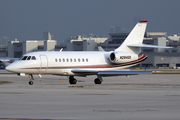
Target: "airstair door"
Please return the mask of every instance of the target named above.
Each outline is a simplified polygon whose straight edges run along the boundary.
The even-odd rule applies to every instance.
[[[40,55],[41,64],[40,65],[40,73],[43,73],[47,71],[48,64],[48,60],[46,55]]]

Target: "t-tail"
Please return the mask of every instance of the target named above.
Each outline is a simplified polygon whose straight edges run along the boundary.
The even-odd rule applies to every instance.
[[[130,33],[122,44],[110,54],[110,61],[117,64],[121,63],[125,63],[135,61],[138,63],[139,63],[146,59],[147,57],[146,55],[142,54],[141,49],[141,47],[158,48],[172,48],[170,47],[163,46],[149,45],[143,44],[143,40],[147,24],[147,20],[142,20],[140,21],[139,21]]]
[[[125,52],[138,54],[141,53],[141,47],[135,47],[131,45],[133,45],[142,44],[146,28],[147,24],[147,21],[146,20],[143,20],[139,21],[130,33],[121,46],[114,50],[116,51],[120,51]],[[132,46],[127,46],[130,45]]]
[[[156,48],[171,48],[173,47],[159,46],[153,45],[149,45],[143,44],[143,40],[147,24],[147,20],[142,20],[140,21],[139,21],[133,29],[125,40],[122,44],[123,45],[119,46],[116,50],[115,48],[115,51],[128,52],[126,53],[140,54],[141,52],[141,47]]]

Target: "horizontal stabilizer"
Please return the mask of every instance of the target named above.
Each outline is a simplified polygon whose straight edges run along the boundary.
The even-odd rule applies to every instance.
[[[126,46],[131,47],[141,47],[154,48],[171,48],[173,47],[160,46],[153,45],[141,44],[129,44]]]

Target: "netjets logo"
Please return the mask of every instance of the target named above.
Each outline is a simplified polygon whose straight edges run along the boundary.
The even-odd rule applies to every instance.
[[[120,56],[120,59],[131,59],[131,56]]]

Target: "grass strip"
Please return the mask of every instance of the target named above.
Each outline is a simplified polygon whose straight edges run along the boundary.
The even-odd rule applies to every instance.
[[[0,81],[0,84],[11,83],[13,82],[7,81]]]

